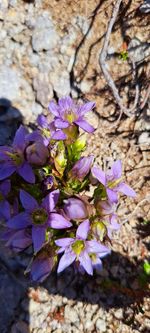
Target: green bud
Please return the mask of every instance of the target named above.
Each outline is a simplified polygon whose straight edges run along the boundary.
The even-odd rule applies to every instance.
[[[67,161],[66,156],[64,143],[61,140],[58,145],[57,150],[56,157],[54,158],[54,162],[56,170],[58,171],[61,176],[63,175],[65,168],[67,164]]]
[[[74,143],[74,149],[77,151],[83,151],[86,147],[86,138],[87,138],[86,134],[84,134],[80,136]]]
[[[96,234],[98,236],[100,241],[103,241],[104,238],[107,233],[107,229],[105,224],[101,221],[95,221],[92,225],[92,229],[95,235]]]

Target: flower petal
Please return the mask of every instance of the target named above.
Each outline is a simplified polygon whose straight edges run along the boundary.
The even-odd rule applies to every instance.
[[[65,133],[61,130],[56,130],[53,134],[51,138],[51,139],[56,140],[65,140],[67,137]]]
[[[65,252],[61,258],[59,262],[58,268],[57,271],[59,273],[61,272],[73,263],[76,258],[76,254],[71,250],[66,252]]]
[[[32,264],[31,270],[31,274],[32,280],[38,282],[42,282],[48,277],[52,270],[54,263],[53,258],[49,257],[50,258],[40,258],[36,257]]]
[[[118,201],[118,197],[117,192],[114,191],[114,190],[107,188],[106,190],[108,198],[109,199],[111,203],[117,203]]]
[[[32,244],[32,240],[31,236],[27,230],[25,229],[24,229],[14,232],[14,234],[8,240],[6,245],[10,247],[12,249],[17,252],[19,252],[25,249],[31,245]]]
[[[17,170],[20,176],[26,181],[30,183],[35,183],[35,176],[31,166],[30,167],[29,163],[25,162],[17,169],[19,170]]]
[[[7,226],[12,229],[22,229],[26,228],[26,227],[31,225],[32,223],[30,216],[30,215],[24,212],[22,212],[20,213],[7,221]]]
[[[129,186],[126,184],[122,182],[123,183],[120,183],[117,187],[118,190],[127,196],[134,197],[136,196],[136,192]]]
[[[11,162],[4,163],[1,165],[0,166],[0,180],[3,180],[8,177],[12,175],[16,170],[16,166],[10,161]]]
[[[62,238],[55,241],[55,242],[57,246],[64,247],[64,248],[70,245],[74,240],[74,238],[68,238],[70,237],[66,238]]]
[[[114,162],[114,164],[113,164],[111,169],[113,173],[114,178],[116,179],[121,178],[122,172],[122,165],[120,160],[116,160],[118,161]]]
[[[62,128],[67,128],[69,126],[69,122],[65,121],[64,122],[61,118],[57,118],[54,123],[55,123],[55,127],[58,128],[62,129],[60,128],[64,129]]]
[[[22,152],[25,148],[26,144],[26,136],[28,133],[27,129],[23,126],[21,125],[17,131],[16,132],[13,143],[13,147],[16,147],[19,148]]]
[[[20,190],[20,200],[24,209],[30,212],[31,212],[35,209],[38,208],[38,204],[34,197],[33,198],[30,194],[23,190]]]
[[[64,200],[65,204],[64,207],[64,211],[67,216],[71,219],[76,220],[81,220],[87,218],[88,214],[87,209],[84,203],[80,199],[74,198],[69,198],[71,199]]]
[[[42,247],[45,241],[45,229],[46,228],[42,227],[33,226],[32,229],[32,236],[34,251],[35,253],[39,251]]]
[[[69,96],[65,97],[63,97],[59,99],[58,104],[58,108],[60,107],[63,111],[65,110],[72,109],[74,105],[74,103],[71,97]],[[61,114],[61,112],[58,113]]]
[[[83,251],[82,251],[79,257],[79,261],[80,263],[88,274],[91,275],[93,275],[93,271],[92,262],[87,252],[85,250]]]
[[[55,115],[55,116],[59,116],[58,107],[53,101],[51,102],[50,102],[48,107],[49,111]]]
[[[90,125],[87,121],[83,119],[80,119],[74,122],[74,123],[84,130],[85,131],[89,133],[91,133],[95,131],[94,127]]]
[[[3,181],[0,185],[0,192],[1,192],[3,196],[7,196],[7,195],[10,191],[11,187],[11,183],[10,180],[7,180]]]
[[[54,190],[45,197],[42,203],[42,205],[48,212],[52,212],[54,209],[58,201],[60,192],[59,190]]]
[[[67,228],[72,226],[72,224],[61,215],[56,213],[50,213],[49,219],[48,220],[48,224],[51,228],[58,229],[62,229]]]
[[[105,172],[100,169],[99,167],[93,167],[91,170],[93,176],[101,183],[105,186],[106,184],[106,176]]]
[[[92,240],[90,241],[86,241],[86,246],[87,244],[86,250],[87,248],[88,253],[98,253],[101,258],[109,254],[110,254],[110,249],[105,246],[101,244],[97,241],[96,240]]]
[[[10,206],[7,200],[2,200],[4,201],[0,202],[0,213],[6,220],[10,219]]]
[[[85,239],[83,240],[87,239],[90,227],[90,223],[89,220],[86,220],[82,222],[77,229],[76,236],[78,238]]]
[[[37,122],[39,126],[43,128],[47,128],[48,127],[48,123],[47,118],[43,115],[39,115],[37,119]]]
[[[88,102],[84,104],[79,108],[79,114],[83,116],[84,114],[91,111],[95,106],[96,105],[95,102]]]

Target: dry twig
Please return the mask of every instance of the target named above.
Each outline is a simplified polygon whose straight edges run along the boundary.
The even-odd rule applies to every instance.
[[[139,86],[136,82],[136,89],[134,102],[132,108],[128,108],[125,106],[124,106],[118,90],[110,74],[107,69],[106,64],[106,60],[108,49],[110,37],[113,27],[117,17],[122,0],[117,0],[114,7],[111,19],[110,19],[105,37],[104,42],[100,56],[99,61],[102,71],[107,82],[112,91],[117,103],[119,106],[121,110],[119,118],[119,121],[123,113],[130,117],[131,116],[133,116],[133,112],[135,111],[138,101],[139,97]],[[136,76],[136,70],[135,63],[132,61],[133,73],[135,79]]]

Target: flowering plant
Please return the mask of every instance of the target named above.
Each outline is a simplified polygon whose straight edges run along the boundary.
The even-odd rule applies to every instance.
[[[72,263],[76,270],[93,275],[93,269],[100,270],[102,266],[102,258],[110,253],[109,245],[114,231],[119,229],[118,217],[116,212],[119,192],[134,197],[136,193],[129,186],[125,184],[122,178],[121,161],[116,161],[106,173],[94,164],[94,156],[81,156],[86,147],[85,133],[80,133],[80,128],[85,132],[92,133],[95,129],[86,121],[85,114],[94,108],[95,104],[91,102],[80,105],[75,104],[70,97],[60,99],[57,106],[53,101],[49,105],[49,112],[53,114],[53,122],[43,115],[39,116],[37,120],[38,126],[36,130],[31,133],[22,125],[17,131],[12,146],[0,146],[0,218],[4,220],[6,229],[2,237],[8,246],[15,251],[20,252],[31,246],[33,256],[26,270],[31,272],[32,280],[43,281],[57,265],[58,274]]]

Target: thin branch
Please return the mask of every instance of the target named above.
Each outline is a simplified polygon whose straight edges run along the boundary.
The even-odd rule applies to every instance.
[[[145,95],[144,99],[140,106],[140,110],[142,110],[145,106],[150,96],[150,83],[149,85]]]
[[[108,51],[109,42],[111,33],[118,14],[119,10],[122,0],[117,0],[114,7],[112,14],[112,16],[109,22],[102,49],[99,60],[100,65],[105,78],[108,84],[111,89],[116,100],[121,110],[121,115],[123,113],[130,117],[131,116],[132,116],[134,111],[135,111],[138,101],[139,97],[139,86],[136,82],[136,86],[135,97],[134,102],[132,108],[128,108],[124,106],[118,90],[110,74],[107,69],[106,64],[106,59]],[[132,61],[133,73],[135,79],[136,77],[136,67],[134,62]],[[120,121],[120,116],[119,119]]]

